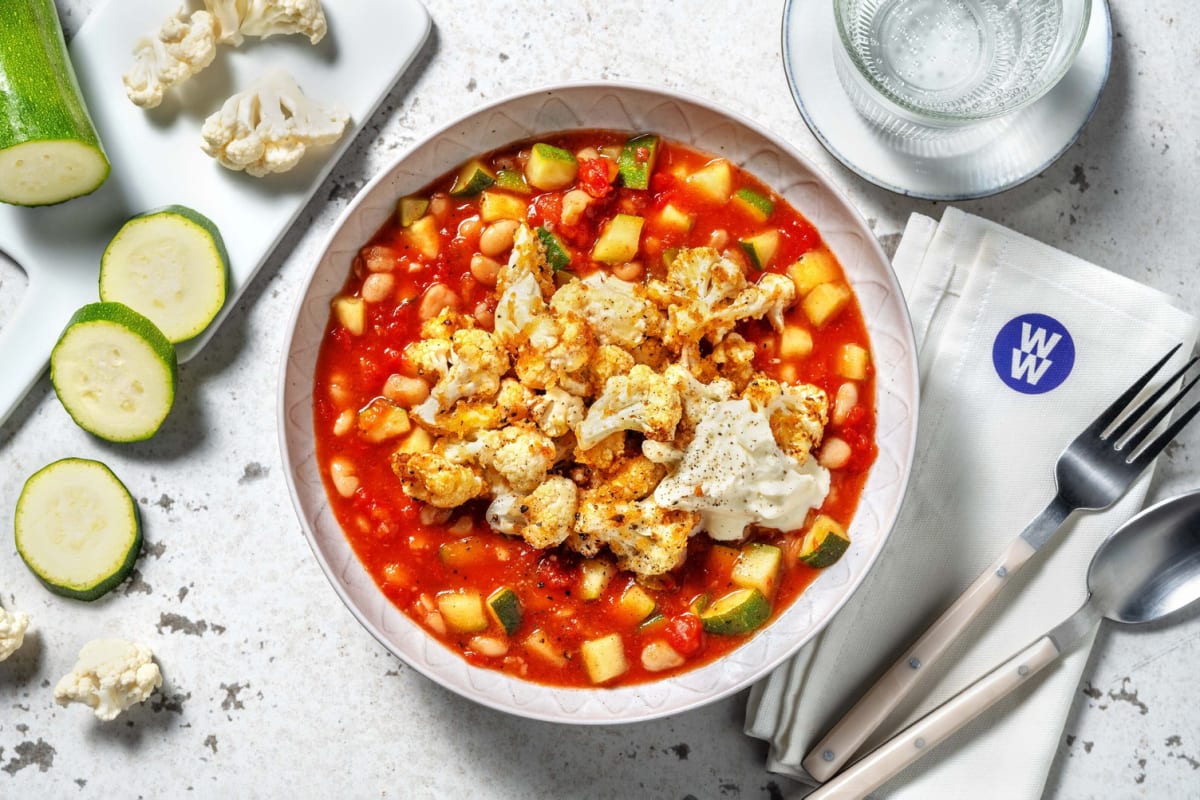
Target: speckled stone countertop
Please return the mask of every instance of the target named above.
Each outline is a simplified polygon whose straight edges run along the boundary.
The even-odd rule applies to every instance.
[[[314,254],[339,212],[374,173],[426,133],[488,100],[536,85],[571,79],[625,79],[683,89],[752,117],[789,139],[839,184],[891,249],[910,211],[940,216],[940,206],[896,196],[865,183],[829,157],[805,127],[788,93],[780,58],[781,1],[752,0],[731,17],[725,4],[578,0],[568,4],[428,0],[435,30],[422,53],[315,197],[203,353],[181,369],[182,394],[163,432],[147,444],[105,446],[74,427],[43,378],[0,432],[0,527],[8,528],[22,480],[45,463],[72,454],[107,461],[136,495],[145,523],[146,546],[133,577],[102,602],[88,605],[55,598],[35,582],[6,538],[0,549],[0,604],[30,613],[34,626],[25,647],[0,667],[0,797],[362,796],[403,797],[779,798],[793,795],[797,786],[764,770],[764,744],[741,734],[745,693],[691,713],[633,726],[576,728],[518,720],[459,699],[395,660],[359,626],[328,585],[299,530],[285,486],[276,436],[276,380],[285,325]],[[961,207],[1170,293],[1200,312],[1200,231],[1196,224],[1199,115],[1188,80],[1200,71],[1200,19],[1186,0],[1117,5],[1112,74],[1097,113],[1077,143],[1047,171],[1017,189]],[[1048,798],[1200,798],[1200,612],[1167,626],[1134,631],[1103,630],[1066,728],[1046,791]],[[100,724],[82,708],[55,706],[52,685],[68,671],[82,642],[99,635],[124,636],[150,644],[164,670],[162,691],[112,724]],[[1195,426],[1161,459],[1152,494],[1157,498],[1200,485],[1200,427]],[[0,268],[0,323],[19,300],[24,278]],[[94,0],[56,0],[69,37],[86,20]]]

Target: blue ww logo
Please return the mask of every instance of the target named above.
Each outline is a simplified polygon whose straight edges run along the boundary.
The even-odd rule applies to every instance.
[[[993,364],[1001,380],[1012,389],[1025,394],[1041,394],[1052,390],[1063,383],[1073,368],[1075,357],[1075,346],[1069,332],[1058,320],[1043,314],[1030,313],[1013,318],[1000,329],[993,344]]]

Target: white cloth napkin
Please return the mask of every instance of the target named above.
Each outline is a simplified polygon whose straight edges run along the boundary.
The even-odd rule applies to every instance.
[[[1195,345],[1200,321],[1173,306],[1170,297],[980,218],[949,208],[940,222],[913,214],[893,263],[912,312],[919,355],[922,394],[918,440],[907,498],[889,542],[866,581],[821,636],[752,690],[745,732],[771,742],[768,769],[811,782],[800,765],[807,752],[913,639],[928,626],[1053,497],[1053,465],[1064,447],[1126,387],[1177,343],[1184,343],[1171,366],[1180,365]],[[1059,661],[878,791],[875,797],[914,800],[961,799],[1034,800],[1040,796],[1095,633]],[[1099,541],[1142,506],[1150,478],[1147,473],[1108,512],[1077,512],[931,672],[864,748],[863,754],[957,692],[1073,612],[1085,600],[1085,570]],[[1074,363],[1067,369],[1069,345],[1074,344]]]

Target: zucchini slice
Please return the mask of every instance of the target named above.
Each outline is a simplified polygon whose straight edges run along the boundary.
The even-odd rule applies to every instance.
[[[148,318],[175,344],[200,334],[218,314],[226,298],[229,263],[228,255],[217,227],[205,216],[187,207],[174,205],[135,216],[126,222],[109,243],[101,258],[99,293],[102,301],[123,303]]]
[[[519,599],[515,592],[509,587],[500,587],[490,594],[487,599],[487,606],[491,615],[509,636],[513,635],[520,626],[522,618],[522,613]]]
[[[569,268],[571,264],[571,256],[566,247],[556,235],[545,227],[538,227],[536,233],[545,251],[547,261],[555,272]]]
[[[97,599],[116,587],[130,572],[140,551],[142,537],[137,507],[127,489],[108,467],[97,461],[68,457],[52,463],[38,471],[26,481],[17,502],[14,521],[14,535],[17,551],[28,567],[49,590],[57,594],[87,601]]]
[[[618,172],[625,186],[632,189],[648,189],[651,174],[656,162],[659,145],[659,138],[652,134],[644,134],[632,138],[624,145],[618,158]]]
[[[704,630],[710,633],[721,635],[734,635],[746,633],[756,629],[769,618],[771,611],[771,604],[758,589],[742,588],[733,591],[715,600],[699,613]]]
[[[110,165],[83,100],[66,48],[57,12],[53,0],[23,0],[5,3],[0,20],[0,202],[29,206],[56,204],[93,192],[108,178]]]
[[[452,197],[474,197],[496,181],[496,174],[478,159],[473,159],[465,164],[460,170],[449,193]]]
[[[120,303],[95,303],[83,307],[73,316],[51,353],[50,374],[55,391],[68,413],[81,428],[103,439],[116,442],[140,441],[150,438],[161,426],[173,404],[177,380],[177,359],[174,347],[150,320]]]
[[[578,164],[574,155],[563,149],[544,143],[536,143],[531,147],[530,155],[525,167],[525,178],[529,185],[540,190],[551,191],[564,188],[574,182],[578,171]]]
[[[811,567],[819,569],[829,567],[838,561],[849,547],[849,539],[843,527],[837,522],[827,515],[820,515],[815,520],[802,541],[799,556],[799,560]]]

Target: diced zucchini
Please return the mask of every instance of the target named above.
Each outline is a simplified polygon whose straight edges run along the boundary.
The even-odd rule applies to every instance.
[[[826,515],[819,515],[803,538],[799,555],[799,560],[811,567],[819,569],[829,567],[842,557],[849,546],[849,539],[843,527],[836,521]]]
[[[509,191],[527,195],[532,193],[532,189],[526,181],[524,175],[519,171],[512,169],[502,169],[497,171],[496,176],[496,186]]]
[[[822,283],[813,288],[803,299],[801,305],[806,315],[815,327],[821,328],[842,310],[851,298],[850,290],[842,283]]]
[[[439,544],[439,558],[442,563],[452,569],[462,569],[480,565],[488,561],[490,557],[483,540],[476,536],[469,535]]]
[[[439,594],[436,601],[438,609],[448,626],[459,632],[469,633],[483,631],[488,627],[482,599],[478,592],[471,590],[444,592]]]
[[[643,633],[657,629],[665,625],[666,621],[666,617],[660,612],[655,612],[637,625],[638,631]]]
[[[695,220],[694,216],[683,211],[673,204],[667,203],[658,214],[657,224],[660,229],[681,234],[685,234],[691,231]]]
[[[659,137],[651,134],[643,134],[629,139],[622,149],[617,161],[619,175],[627,188],[643,190],[649,188],[649,182],[657,157],[659,145]]]
[[[713,601],[699,615],[705,632],[721,635],[734,635],[747,633],[757,628],[770,617],[771,609],[770,601],[756,588],[739,588]]]
[[[505,192],[487,190],[483,192],[480,201],[480,217],[483,222],[492,222],[503,219],[509,219],[523,221],[526,215],[527,205],[525,200],[512,194]]]
[[[564,188],[574,182],[577,174],[578,164],[575,156],[566,150],[543,143],[533,144],[525,169],[525,178],[530,186],[545,191],[550,191]]]
[[[404,230],[404,236],[411,245],[416,248],[421,255],[430,260],[435,259],[440,251],[440,235],[436,219],[431,215],[427,214],[417,220]]]
[[[723,581],[729,577],[741,551],[736,547],[724,544],[713,544],[709,551],[706,567],[706,571],[714,580]]]
[[[804,297],[814,288],[818,285],[835,281],[840,278],[840,271],[831,253],[826,250],[812,250],[804,254],[788,268],[788,274],[795,286],[798,297]]]
[[[838,374],[852,380],[862,380],[866,378],[870,361],[870,352],[857,344],[848,343],[841,346],[838,352],[837,361],[835,369]]]
[[[595,684],[605,683],[625,673],[629,668],[624,648],[624,642],[616,632],[596,639],[584,641],[581,647],[581,654],[589,679]]]
[[[15,546],[22,559],[41,582],[53,593],[88,601],[95,600],[116,587],[131,571],[141,548],[142,537],[137,507],[125,486],[103,463],[86,459],[68,458],[51,463],[27,479],[17,500],[14,521]]]
[[[398,220],[401,226],[407,228],[427,213],[430,205],[429,198],[414,196],[408,196],[400,199],[397,205]]]
[[[339,324],[349,332],[356,336],[361,335],[365,329],[365,301],[360,297],[336,297],[332,303],[333,312]]]
[[[569,269],[571,262],[570,252],[558,237],[545,227],[539,227],[536,231],[537,235],[543,246],[547,260],[554,272]]]
[[[110,167],[80,91],[64,40],[59,17],[53,0],[24,0],[4,3],[0,18],[0,202],[31,206],[59,203],[94,191],[108,178]]]
[[[773,597],[777,585],[782,558],[782,551],[777,547],[764,543],[754,542],[743,547],[731,573],[731,581],[740,587],[756,589],[769,599]]]
[[[581,562],[581,577],[580,592],[582,597],[585,601],[596,600],[603,594],[616,571],[615,566],[608,561],[592,558]]]
[[[724,204],[729,200],[732,189],[732,169],[730,163],[723,159],[717,159],[687,176],[686,184],[692,187],[701,197],[715,204]]]
[[[494,591],[487,599],[487,607],[492,616],[500,625],[509,636],[513,635],[520,625],[522,620],[522,614],[520,602],[517,595],[511,588],[501,587]]]
[[[361,438],[371,443],[378,443],[407,434],[412,428],[407,412],[401,407],[384,397],[377,397],[357,413],[357,423]]]
[[[766,222],[774,210],[774,203],[767,197],[751,189],[743,187],[736,191],[731,202],[735,206],[747,214],[755,221],[761,223]]]
[[[461,168],[452,187],[449,192],[453,197],[471,197],[477,195],[496,181],[496,174],[478,159],[472,159]]]
[[[175,344],[192,338],[204,330],[218,314],[226,298],[229,258],[220,232],[211,220],[191,208],[173,205],[134,216],[122,225],[102,253],[99,280],[99,296],[102,301],[123,303],[149,319]]]
[[[643,589],[635,583],[631,583],[625,590],[620,597],[618,604],[626,617],[634,623],[640,623],[644,621],[654,613],[657,607],[656,601]]]
[[[664,269],[669,270],[673,262],[680,252],[680,248],[674,247],[663,249],[661,257],[662,265]]]
[[[642,217],[625,214],[617,214],[605,224],[593,248],[592,258],[603,263],[616,264],[628,262],[635,258],[639,249],[641,231],[644,221]]]
[[[427,452],[432,448],[433,442],[432,436],[428,432],[418,427],[413,429],[400,445],[396,452],[411,453]]]
[[[177,359],[175,347],[151,321],[120,302],[86,304],[73,315],[50,355],[51,382],[66,411],[81,428],[105,440],[119,442],[146,440],[159,430],[173,405],[177,381]]]
[[[547,634],[542,629],[535,629],[524,641],[525,649],[557,667],[564,667],[567,663],[567,659],[561,649],[553,644]]]
[[[804,328],[789,325],[785,327],[780,337],[779,354],[785,358],[800,358],[808,356],[813,348],[813,342],[811,334]]]
[[[771,229],[747,238],[739,240],[739,245],[750,261],[752,266],[758,270],[763,270],[768,267],[778,248],[780,235],[777,230]]]

